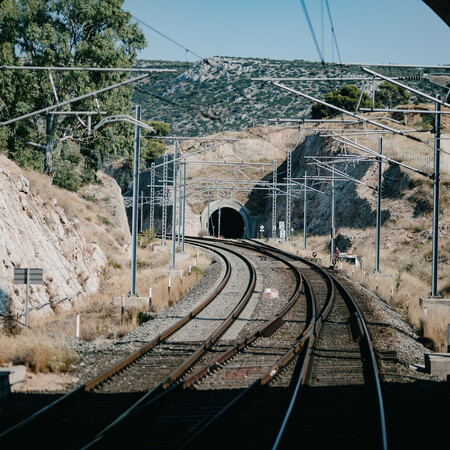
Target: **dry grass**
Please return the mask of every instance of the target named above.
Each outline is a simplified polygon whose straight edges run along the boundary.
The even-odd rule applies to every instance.
[[[138,264],[136,278],[136,291],[140,297],[148,297],[150,287],[152,291],[152,305],[150,312],[147,305],[139,309],[126,310],[123,318],[121,314],[121,306],[114,304],[113,299],[123,296],[127,297],[131,286],[131,270],[129,258],[124,255],[115,254],[116,260],[107,267],[101,292],[92,295],[76,302],[71,310],[62,312],[54,319],[44,324],[41,319],[32,326],[49,328],[58,333],[65,333],[76,336],[76,317],[80,314],[80,339],[88,341],[116,340],[142,324],[143,321],[150,319],[149,312],[159,314],[170,306],[174,305],[190,291],[200,280],[204,274],[204,270],[211,262],[201,251],[197,259],[197,249],[187,246],[184,254],[179,253],[176,261],[177,273],[170,270],[172,260],[169,251],[169,245],[153,252],[150,247],[145,248],[138,248],[137,258]],[[169,291],[168,286],[169,273],[171,273],[171,285]],[[181,280],[180,276],[180,270],[184,272]],[[189,266],[191,266],[191,275],[189,275]]]
[[[356,239],[358,251],[349,253],[363,255],[363,270],[348,263],[339,263],[336,267],[341,268],[350,278],[378,296],[395,310],[403,314],[405,318],[415,329],[418,334],[432,339],[435,345],[435,351],[442,352],[447,352],[447,327],[450,322],[450,309],[437,306],[425,310],[419,303],[419,298],[428,298],[431,288],[431,262],[425,257],[428,253],[429,243],[418,248],[413,233],[406,231],[397,234],[389,233],[385,230],[381,233],[388,236],[385,241],[385,246],[380,252],[380,263],[381,275],[377,277],[374,273],[375,264],[374,241],[366,239],[361,242]],[[317,258],[321,258],[321,264],[328,267],[331,263],[330,255],[328,250],[329,236],[312,236],[307,238],[307,251],[303,250],[303,238],[293,239],[292,243],[281,242],[275,245],[300,256],[311,257],[313,251],[317,253]],[[439,275],[438,286],[441,292],[450,292],[447,265],[443,264],[439,266]],[[441,252],[445,252],[450,246],[450,240],[446,238],[440,241]],[[367,230],[350,230],[346,229],[340,231],[344,234],[350,234],[367,233]],[[389,242],[391,248],[385,248]]]
[[[40,372],[46,373],[53,372],[67,372],[71,370],[74,364],[78,362],[78,355],[71,349],[63,336],[55,335],[49,336],[48,334],[37,332],[33,330],[24,330],[19,336],[7,336],[0,333],[0,364],[3,365],[11,363],[15,365],[25,365],[27,368],[35,373]]]
[[[15,336],[0,334],[0,365],[23,364],[36,373],[62,372],[69,371],[79,358],[67,343],[67,336],[76,337],[77,327],[77,316],[80,315],[79,339],[90,342],[101,342],[117,340],[152,317],[149,313],[148,307],[126,310],[124,316],[121,315],[121,306],[113,304],[113,298],[128,294],[130,287],[130,264],[125,255],[116,254],[117,259],[121,261],[109,266],[105,274],[105,280],[102,292],[77,301],[70,310],[61,311],[54,317],[44,319],[30,316],[30,330],[23,330]],[[179,272],[172,274],[170,292],[168,288],[168,277],[171,261],[169,246],[153,253],[150,248],[138,249],[138,264],[136,289],[142,297],[148,296],[149,288],[152,287],[152,312],[159,314],[168,307],[174,305],[190,291],[201,279],[210,261],[201,251],[198,256],[196,247],[186,246],[185,254],[178,253],[176,263],[177,269],[185,271],[181,280]],[[191,266],[191,273],[189,276],[189,266]]]
[[[32,191],[39,193],[43,196],[56,199],[58,205],[63,208],[68,219],[77,219],[76,227],[81,235],[89,242],[95,241],[101,247],[107,258],[108,264],[103,273],[103,280],[100,292],[83,298],[76,298],[71,307],[55,311],[55,316],[44,317],[30,314],[29,320],[30,330],[22,330],[16,335],[0,334],[0,365],[15,364],[24,364],[31,370],[42,373],[69,371],[78,358],[67,343],[67,336],[75,337],[77,330],[77,315],[80,317],[79,339],[95,342],[111,341],[120,338],[152,317],[147,308],[126,310],[124,316],[121,315],[121,306],[114,305],[113,299],[129,293],[131,280],[131,251],[125,243],[124,233],[101,203],[51,185],[47,176],[36,172],[24,171],[24,175],[29,179]],[[197,258],[197,249],[186,244],[185,254],[178,252],[176,256],[176,269],[184,271],[182,283],[178,272],[172,276],[170,293],[167,287],[169,270],[171,265],[171,245],[164,246],[156,245],[153,250],[153,246],[138,247],[137,263],[136,291],[145,298],[152,288],[152,312],[160,313],[169,306],[176,303],[199,282],[210,261],[201,251]]]

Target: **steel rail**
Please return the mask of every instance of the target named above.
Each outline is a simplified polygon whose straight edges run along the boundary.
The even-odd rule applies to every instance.
[[[385,450],[388,448],[387,439],[386,419],[384,409],[384,404],[377,362],[374,349],[366,323],[362,312],[356,301],[355,301],[342,284],[337,281],[336,278],[330,275],[334,281],[340,292],[342,297],[349,302],[356,313],[363,330],[363,334],[364,338],[363,343],[365,344],[366,350],[369,356],[370,364],[370,375],[373,379],[377,399],[380,431],[382,436],[382,448]]]
[[[240,351],[247,347],[261,336],[271,336],[283,323],[282,318],[290,311],[299,298],[303,287],[303,277],[295,266],[281,257],[270,252],[266,249],[257,248],[242,242],[230,242],[235,246],[242,247],[265,254],[286,264],[294,272],[296,279],[296,288],[289,300],[278,312],[255,332],[224,352],[177,384],[171,386],[166,392],[160,392],[153,400],[143,407],[148,416],[150,411],[157,411],[162,403],[170,401],[174,395],[181,394],[182,390],[188,388],[216,368],[222,363],[236,355]],[[313,311],[310,323],[301,334],[300,345],[295,345],[282,357],[258,380],[209,420],[192,435],[192,433],[179,438],[176,448],[183,448],[189,445],[205,433],[209,431],[216,423],[259,389],[265,385],[301,350],[303,342],[311,331],[315,322],[315,307],[313,294],[308,283],[305,288],[312,305],[311,310]],[[198,246],[198,241],[220,246],[221,242],[215,238],[189,238],[189,242],[195,242]],[[93,442],[94,446],[100,442],[101,435]],[[104,432],[109,432],[113,429],[110,428]]]
[[[362,343],[365,344],[365,350],[369,356],[370,375],[374,384],[377,401],[379,420],[379,424],[381,436],[381,445],[384,450],[388,449],[387,441],[386,418],[385,419],[384,405],[377,362],[373,346],[368,329],[363,316],[362,312],[357,303],[340,282],[333,276],[319,266],[297,256],[296,258],[317,268],[328,276],[332,280],[333,286],[336,286],[349,309],[356,313],[358,321],[361,326],[363,335]],[[286,427],[283,421],[283,425],[275,443],[273,449],[278,448],[282,439]],[[322,322],[314,334],[318,336],[324,320],[322,315]],[[296,393],[293,397],[292,407],[294,405],[298,391],[296,387]],[[332,304],[325,308],[330,312]],[[286,416],[286,425],[290,417]],[[278,253],[288,253],[281,250]]]
[[[281,261],[289,267],[293,272],[296,278],[297,287],[287,303],[270,319],[266,323],[262,325],[254,332],[228,350],[219,355],[213,360],[199,369],[188,377],[182,382],[183,388],[189,387],[215,367],[237,354],[241,350],[249,345],[261,336],[268,336],[276,331],[283,324],[282,319],[292,308],[299,298],[303,287],[303,278],[297,268],[290,263],[275,255],[264,250],[262,254],[268,254],[272,257]],[[233,241],[233,245],[250,249],[255,251],[255,247],[250,246]],[[301,334],[302,338],[306,334],[311,326],[311,323]],[[269,374],[274,368],[268,371]],[[209,240],[212,238],[205,238],[204,239]],[[280,367],[282,366],[280,362]]]
[[[169,387],[190,367],[211,347],[217,342],[217,341],[240,315],[253,294],[254,289],[256,285],[256,269],[250,261],[243,257],[236,252],[231,251],[233,253],[243,259],[250,271],[250,279],[243,298],[228,316],[221,326],[200,346],[198,350],[172,373],[166,379],[162,384],[162,388],[166,389]],[[190,243],[197,242],[187,238],[186,242]]]
[[[239,316],[247,304],[253,294],[256,283],[256,271],[252,263],[237,252],[227,248],[226,251],[234,254],[243,260],[249,269],[250,277],[246,290],[242,298],[238,304],[219,327],[207,338],[203,344],[176,369],[169,374],[165,379],[154,388],[148,392],[126,411],[114,421],[105,428],[99,432],[95,438],[83,448],[94,448],[99,445],[102,448],[104,439],[111,439],[111,434],[114,434],[121,427],[125,426],[137,414],[157,409],[161,403],[168,400],[175,394],[182,389],[182,384],[176,381],[185,374],[220,338],[229,328]],[[186,238],[186,242],[205,248],[211,249],[212,245],[204,243],[202,238]]]
[[[57,412],[66,405],[76,400],[83,395],[91,391],[105,381],[126,368],[147,353],[157,345],[163,342],[187,323],[194,318],[213,301],[224,288],[230,279],[231,273],[231,264],[220,252],[210,249],[224,259],[226,267],[225,273],[220,283],[206,300],[187,315],[161,333],[151,341],[129,356],[123,359],[94,378],[76,389],[66,394],[54,402],[48,405],[22,421],[0,434],[0,444],[2,439],[9,438],[14,434],[23,430],[24,427],[38,420],[40,420],[49,414]]]
[[[284,355],[266,371],[266,373],[256,380],[247,388],[192,434],[188,436],[184,436],[179,440],[180,444],[179,449],[195,447],[198,448],[199,441],[201,438],[204,442],[219,425],[221,421],[232,415],[237,408],[241,408],[243,403],[249,403],[254,396],[271,381],[283,368],[287,366],[296,355],[301,352],[305,344],[309,340],[315,319],[315,316],[313,312],[310,323],[302,332],[298,342]],[[306,296],[311,301],[312,311],[315,311],[314,297],[309,283],[302,276],[302,283],[304,287]],[[234,347],[242,348],[247,345],[247,339]],[[189,386],[191,380],[187,379],[183,384],[184,389]],[[196,380],[196,374],[191,375],[193,384]],[[236,352],[234,352],[223,359],[231,358]],[[270,326],[266,325],[262,327],[270,331]],[[258,334],[263,335],[264,331],[260,329]],[[281,311],[276,316],[281,315]],[[272,319],[272,323],[277,319]],[[284,310],[288,305],[286,303]]]
[[[302,362],[299,377],[281,429],[286,425],[297,396],[299,388],[305,377],[310,359],[310,355],[315,335],[320,331],[324,318],[330,312],[334,299],[334,284],[326,272],[323,273],[329,288],[327,299],[319,315],[320,320],[316,320],[316,304],[310,284],[305,276],[300,274],[299,270],[284,258],[275,255],[266,248],[256,245],[261,243],[249,240],[254,245],[234,244],[262,252],[278,259],[293,269],[295,274],[299,274],[307,300],[311,306],[312,313],[309,323],[301,333],[296,343],[290,347],[288,351],[259,378],[204,424],[191,435],[183,436],[179,440],[179,448],[198,448],[200,442],[205,443],[223,420],[231,415],[238,408],[242,408],[243,403],[248,402],[284,368],[290,363],[295,356],[304,350],[304,358]],[[186,379],[182,384],[185,389],[197,381],[201,377],[206,375],[217,365],[232,357],[240,350],[270,329],[271,325],[290,310],[301,292],[297,289],[287,304],[266,324],[261,327],[254,333],[226,352],[218,356],[215,360]],[[271,249],[276,252],[287,255],[275,248]],[[312,265],[306,260],[307,264]]]

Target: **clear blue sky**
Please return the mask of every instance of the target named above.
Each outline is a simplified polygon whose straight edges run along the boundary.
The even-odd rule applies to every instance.
[[[310,61],[320,61],[300,0],[125,0],[123,9],[203,58],[214,56],[233,56],[281,59],[302,59]],[[450,27],[421,0],[328,0],[342,62],[417,64],[431,65],[438,64],[450,64]],[[332,46],[332,38],[325,0],[304,0],[314,29],[319,47],[326,62],[339,62],[336,46]],[[148,47],[138,56],[143,59],[186,60],[186,51],[140,23],[140,27],[147,37]],[[198,59],[194,54],[187,53],[189,62]]]

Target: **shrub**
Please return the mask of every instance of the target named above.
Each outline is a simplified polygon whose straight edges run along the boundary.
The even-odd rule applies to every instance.
[[[108,264],[109,266],[114,268],[117,269],[121,269],[122,267],[123,266],[119,263],[115,261],[109,261]]]
[[[24,365],[35,373],[40,372],[46,373],[51,372],[57,373],[70,371],[72,365],[78,362],[79,356],[71,349],[63,338],[35,333],[29,330],[24,330],[20,335],[13,337],[0,335],[0,363],[6,363],[10,362],[16,365]]]
[[[154,226],[153,228],[149,229],[151,228],[146,229],[143,233],[138,236],[138,243],[140,247],[145,248],[154,242],[156,238],[156,231]]]
[[[75,192],[79,190],[81,186],[82,182],[79,174],[76,169],[76,165],[70,161],[64,160],[57,160],[54,165],[55,173],[53,179],[53,183],[59,187]]]
[[[409,104],[410,95],[408,91],[404,88],[398,86],[388,82],[383,82],[379,87],[375,95],[375,101],[385,107],[391,108],[397,105],[402,104]]]
[[[347,85],[335,91],[329,92],[325,97],[325,102],[349,111],[355,111],[357,105],[362,92],[356,85]],[[331,108],[321,104],[315,103],[312,107],[311,114],[312,118],[319,119],[325,117],[332,117],[341,113]],[[365,107],[371,107],[371,102],[367,93],[363,93],[360,106]]]

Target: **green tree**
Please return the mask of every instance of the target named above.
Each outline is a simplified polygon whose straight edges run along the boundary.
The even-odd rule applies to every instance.
[[[164,140],[154,138],[147,140],[147,144],[143,146],[141,153],[142,160],[144,160],[148,168],[154,160],[159,156],[163,154],[166,150],[166,146],[163,141]],[[170,127],[167,123],[159,121],[155,121],[151,122],[146,122],[155,129],[154,136],[167,136],[170,132]]]
[[[383,107],[392,108],[397,105],[409,104],[410,94],[406,89],[396,85],[388,82],[383,82],[379,87],[375,94],[375,99],[377,103],[380,103]]]
[[[14,2],[10,0],[5,0],[0,6],[0,65],[14,65],[16,61],[14,50],[14,44],[17,34],[17,21],[18,11]],[[8,118],[7,109],[7,105],[11,105],[14,100],[14,89],[13,76],[12,71],[0,70],[0,120]],[[7,143],[10,136],[10,129],[4,127],[0,127],[0,151],[7,147]]]
[[[336,90],[328,93],[325,97],[325,102],[346,110],[348,111],[355,112],[359,100],[361,95],[361,91],[356,85],[348,85]],[[312,118],[319,119],[325,117],[332,117],[341,114],[337,110],[321,104],[315,103],[312,107],[311,113]],[[364,92],[362,96],[360,106],[363,107],[369,107],[372,105],[368,94]]]
[[[20,60],[24,65],[47,66],[117,67],[130,68],[136,61],[137,52],[146,45],[145,37],[136,24],[132,23],[130,14],[122,10],[123,0],[5,0],[0,6],[0,28],[2,35],[0,42],[1,65]],[[99,156],[106,154],[120,154],[127,151],[132,151],[133,129],[123,123],[105,127],[92,135],[88,135],[80,117],[58,115],[49,113],[45,117],[36,116],[15,123],[11,128],[9,147],[10,156],[25,163],[33,153],[39,155],[36,165],[41,165],[45,173],[53,175],[52,155],[57,144],[68,140],[77,141],[86,164],[93,172],[97,167]],[[130,75],[126,72],[84,71],[51,71],[52,81],[46,71],[13,71],[8,81],[2,73],[2,81],[8,85],[13,97],[3,103],[2,118],[17,117],[52,105],[57,102],[52,85],[53,80],[58,100],[65,101],[122,81]],[[108,114],[128,114],[131,109],[132,86],[125,86],[102,94],[95,98],[90,98],[68,105],[65,110],[90,111],[100,109]],[[3,30],[7,30],[7,36],[3,37]]]

